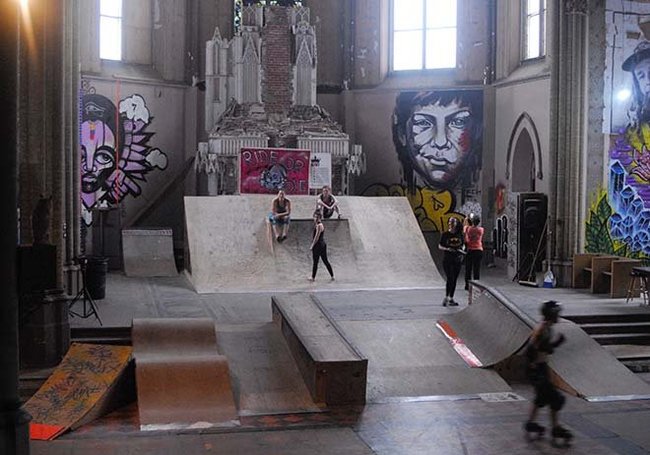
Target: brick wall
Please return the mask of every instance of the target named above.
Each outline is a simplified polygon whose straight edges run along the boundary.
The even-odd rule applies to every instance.
[[[265,105],[266,112],[286,115],[291,106],[293,90],[292,81],[291,60],[292,36],[289,21],[290,8],[274,6],[265,8],[265,26],[262,33],[263,40],[262,59],[263,78],[262,83],[262,101]]]

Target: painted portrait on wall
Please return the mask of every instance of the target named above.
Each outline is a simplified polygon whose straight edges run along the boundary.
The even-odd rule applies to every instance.
[[[141,184],[146,181],[145,175],[155,169],[167,169],[167,156],[158,149],[152,147],[148,144],[154,133],[145,131],[152,118],[144,100],[140,95],[133,95],[121,100],[117,107],[109,98],[93,92],[82,96],[80,135],[80,160],[82,215],[87,226],[92,223],[92,209],[113,206],[128,195],[139,196],[142,190]]]
[[[634,125],[648,120],[650,113],[649,105],[650,83],[647,77],[650,70],[650,60],[648,54],[650,43],[650,4],[639,2],[606,0],[606,35],[605,68],[603,76],[604,88],[603,133],[608,134],[618,134],[630,125]]]
[[[432,90],[401,92],[397,97],[391,120],[393,141],[402,171],[403,181],[399,183],[379,182],[369,186],[361,194],[371,196],[404,196],[408,198],[422,230],[426,232],[440,232],[446,229],[448,218],[462,216],[471,213],[481,214],[479,180],[481,168],[483,121],[483,90]]]
[[[403,92],[398,95],[393,117],[393,138],[398,156],[403,168],[403,174],[408,188],[412,189],[418,186],[439,189],[451,189],[470,186],[476,182],[481,162],[483,115],[483,95],[481,90],[451,90],[443,91]]]

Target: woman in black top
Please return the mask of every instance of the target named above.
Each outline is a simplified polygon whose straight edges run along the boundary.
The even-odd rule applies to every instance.
[[[331,280],[334,280],[334,276],[332,268],[328,260],[327,253],[327,247],[324,236],[324,226],[322,223],[322,216],[320,211],[316,211],[313,217],[314,221],[313,240],[310,248],[312,251],[313,262],[312,273],[310,281],[314,281],[316,276],[319,258],[322,259],[331,277]]]
[[[439,249],[444,251],[443,266],[446,276],[446,296],[443,302],[443,306],[456,306],[459,304],[453,299],[455,291],[457,279],[460,272],[464,257],[464,253],[463,249],[464,243],[460,220],[452,216],[448,222],[448,230],[442,234],[439,245]]]

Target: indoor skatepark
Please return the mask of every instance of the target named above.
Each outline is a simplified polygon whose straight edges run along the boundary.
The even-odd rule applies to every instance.
[[[312,228],[307,216],[312,198],[299,199],[287,242],[270,246],[265,235],[264,218],[253,224],[251,213],[263,213],[268,197],[231,197],[225,205],[255,226],[240,236],[213,262],[190,245],[193,275],[142,279],[116,276],[114,285],[133,298],[102,302],[100,310],[107,326],[132,326],[125,342],[133,346],[136,409],[125,407],[120,435],[160,435],[175,431],[205,431],[222,438],[230,432],[251,430],[287,418],[296,426],[318,424],[329,428],[341,409],[358,410],[397,404],[491,403],[495,406],[525,406],[527,401],[510,373],[537,315],[535,309],[520,308],[495,287],[474,283],[471,305],[453,309],[440,306],[444,282],[432,262],[407,202],[394,197],[358,202],[343,197],[344,220],[327,220],[326,233],[337,280],[331,284],[324,269],[319,271],[320,282],[305,284],[311,257],[291,258],[307,251]],[[559,325],[571,342],[553,358],[552,367],[565,392],[598,403],[621,403],[650,398],[650,387],[569,321]],[[36,448],[46,453],[82,438],[96,438],[111,420],[104,415],[78,429]],[[372,280],[345,280],[342,272],[370,268],[374,258],[386,268],[392,259],[400,266],[391,280],[385,279],[385,287]],[[258,274],[246,275],[251,290],[223,270],[230,270],[229,258],[236,260],[232,267],[241,267],[244,258],[251,270],[276,270],[278,263],[284,266],[271,280],[262,278],[259,286],[251,282]],[[360,222],[368,214],[383,213],[383,225],[400,229],[396,242],[380,242],[372,222]],[[232,217],[210,216],[209,202],[190,200],[205,219],[212,219],[215,232],[233,232]],[[195,276],[214,277],[210,285],[228,291],[196,293]],[[424,264],[417,278],[400,282],[401,270]],[[292,281],[286,272],[290,266],[304,272]],[[224,210],[222,201],[212,206],[215,213]],[[94,326],[93,320],[78,320],[79,325]],[[469,351],[479,364],[467,361]],[[381,272],[385,278],[391,275],[392,268]],[[192,232],[191,218],[188,214],[188,232]],[[270,262],[261,267],[255,260]],[[203,250],[215,253],[214,246]],[[240,209],[253,206],[249,213]],[[216,269],[205,267],[214,262]]]

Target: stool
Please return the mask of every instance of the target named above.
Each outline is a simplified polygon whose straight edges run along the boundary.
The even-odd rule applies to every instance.
[[[639,280],[639,288],[640,294],[643,300],[642,306],[648,305],[648,279],[647,275],[639,272],[633,269],[630,273],[630,279],[627,293],[626,304],[634,299],[634,292],[637,280]]]

